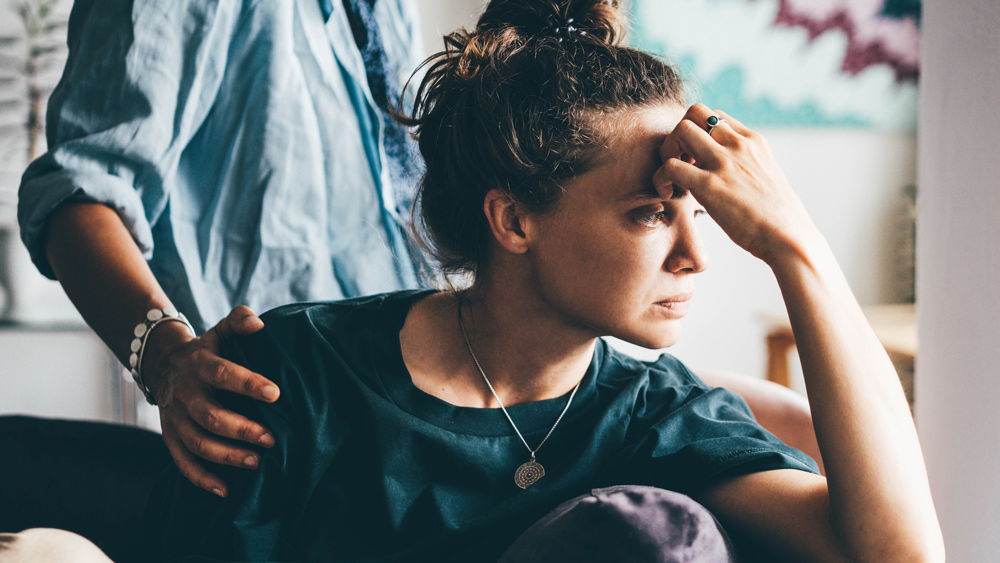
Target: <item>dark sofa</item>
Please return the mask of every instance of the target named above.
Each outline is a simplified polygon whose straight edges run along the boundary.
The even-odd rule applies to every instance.
[[[17,532],[27,528],[48,527],[70,530],[90,539],[117,563],[141,561],[143,534],[142,519],[149,493],[156,478],[172,462],[159,434],[142,429],[106,423],[47,419],[23,416],[0,416],[0,532]]]

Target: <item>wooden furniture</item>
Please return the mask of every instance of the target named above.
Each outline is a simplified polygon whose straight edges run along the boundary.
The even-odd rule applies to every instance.
[[[874,331],[896,367],[908,399],[912,407],[913,395],[913,365],[917,350],[917,333],[915,304],[895,304],[863,307],[863,311]],[[796,346],[789,321],[785,314],[769,314],[761,317],[767,329],[766,335],[767,357],[766,379],[787,386],[791,387],[791,373],[789,363],[790,352]]]

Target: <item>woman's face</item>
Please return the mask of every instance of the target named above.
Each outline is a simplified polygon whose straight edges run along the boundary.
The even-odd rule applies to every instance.
[[[650,348],[663,348],[674,344],[680,335],[680,319],[686,314],[693,290],[693,275],[707,268],[708,258],[694,221],[704,211],[689,193],[680,187],[661,189],[666,199],[657,192],[651,178],[660,165],[659,148],[665,136],[680,121],[685,109],[677,104],[637,110],[613,117],[616,132],[601,165],[564,183],[565,192],[553,212],[537,219],[539,234],[528,253],[535,284],[544,300],[574,325]]]

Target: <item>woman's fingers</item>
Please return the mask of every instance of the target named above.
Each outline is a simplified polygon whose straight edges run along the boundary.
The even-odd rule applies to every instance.
[[[161,413],[161,418],[163,430],[163,440],[170,454],[182,475],[196,486],[224,498],[227,493],[225,484],[222,479],[206,470],[193,454],[191,454],[165,417]]]
[[[715,112],[703,104],[697,103],[690,106],[686,112],[683,118],[693,122],[700,127],[705,128],[709,117]]]
[[[259,463],[259,454],[249,449],[235,447],[213,435],[206,432],[189,417],[180,415],[173,422],[178,437],[187,451],[196,456],[214,463],[246,468],[256,468]]]
[[[745,137],[749,137],[757,135],[757,133],[747,127],[739,121],[725,113],[724,111],[716,109],[717,110],[712,110],[715,114],[724,119],[730,128],[737,133]]]
[[[675,186],[691,191],[697,196],[698,189],[711,180],[711,173],[702,169],[695,165],[684,161],[678,158],[670,158],[663,163],[654,174],[653,183],[656,188],[665,198],[669,198]]]
[[[686,161],[690,161],[685,156],[691,156],[699,168],[710,170],[714,170],[721,166],[726,157],[725,150],[719,143],[706,133],[704,129],[689,119],[685,118],[680,121],[666,137],[660,148],[661,162],[666,162],[673,157]]]
[[[670,158],[679,158],[690,163],[693,158],[702,168],[714,169],[725,157],[722,146],[733,148],[739,146],[741,136],[727,122],[718,122],[710,135],[707,130],[709,118],[713,116],[726,120],[725,115],[702,104],[693,104],[686,112],[684,116],[667,136],[660,148],[661,161],[665,162]]]
[[[198,374],[200,378],[214,388],[226,390],[266,402],[274,402],[281,392],[276,385],[262,376],[231,362],[219,358],[223,344],[238,334],[250,334],[263,329],[263,323],[248,307],[238,306],[231,311],[229,315],[209,330],[200,338],[205,346],[198,365]]]
[[[686,162],[697,161],[702,168],[713,169],[726,157],[720,149],[724,147],[732,149],[739,149],[745,139],[744,134],[756,135],[754,133],[719,110],[713,110],[702,104],[693,104],[687,111],[682,119],[664,141],[660,149],[661,162],[671,158],[680,158]],[[713,116],[725,120],[717,123],[710,134],[708,131],[708,119]]]
[[[662,164],[653,175],[653,184],[666,200],[671,197],[675,186],[695,193],[712,178],[708,171],[718,167],[723,157],[718,146],[706,135],[692,119],[701,119],[708,109],[697,104],[690,108],[661,144],[660,153]]]
[[[264,323],[249,307],[241,305],[233,308],[229,314],[213,328],[220,336],[224,341],[235,334],[245,335],[257,332],[264,328]]]
[[[225,484],[220,478],[206,471],[199,458],[215,463],[245,468],[256,468],[259,464],[259,455],[252,450],[234,445],[221,437],[230,438],[267,447],[274,446],[274,438],[264,427],[236,413],[226,410],[212,398],[210,387],[194,377],[181,375],[171,381],[168,401],[161,402],[160,407],[163,438],[174,461],[184,476],[197,486],[224,496]]]
[[[196,367],[198,377],[210,387],[235,393],[266,402],[274,402],[279,397],[279,390],[271,381],[258,374],[229,361],[220,358],[210,351],[203,351],[199,356],[201,360]]]
[[[217,401],[201,397],[197,397],[191,401],[188,407],[189,414],[196,423],[212,434],[259,445],[270,449],[274,444],[274,438],[263,426],[243,416],[223,408]]]

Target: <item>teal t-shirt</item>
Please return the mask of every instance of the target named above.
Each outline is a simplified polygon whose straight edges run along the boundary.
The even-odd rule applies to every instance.
[[[568,412],[537,455],[547,475],[525,491],[514,484],[514,472],[530,455],[501,410],[456,407],[414,387],[401,355],[399,334],[411,304],[429,291],[406,291],[343,301],[283,306],[265,314],[263,331],[234,341],[228,356],[280,385],[282,395],[274,405],[227,394],[223,403],[274,431],[277,446],[262,451],[258,470],[218,468],[231,487],[225,500],[195,488],[173,469],[161,481],[148,510],[153,559],[168,561],[195,554],[206,557],[184,561],[495,561],[518,535],[559,504],[596,488],[622,484],[654,486],[690,494],[725,477],[785,467],[816,472],[815,462],[758,426],[742,399],[726,390],[709,388],[672,356],[664,355],[654,362],[642,362],[621,354],[599,339],[590,365]],[[507,409],[530,445],[539,444],[565,406],[569,395]]]

